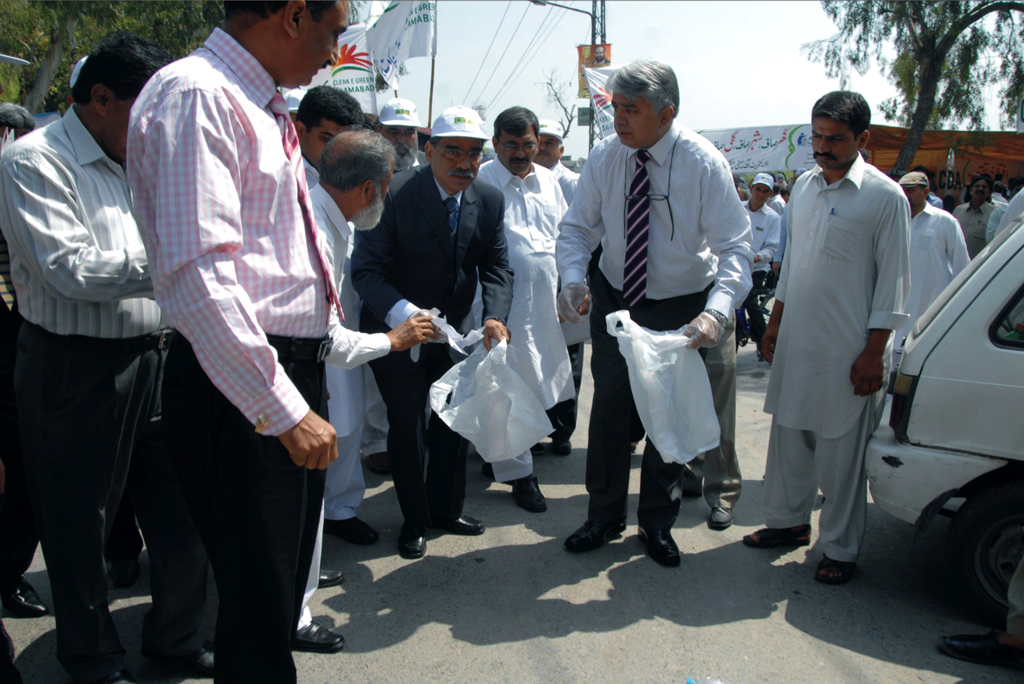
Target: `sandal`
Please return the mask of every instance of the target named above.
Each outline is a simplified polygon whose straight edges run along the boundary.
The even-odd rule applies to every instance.
[[[839,561],[823,556],[822,560],[818,564],[814,578],[819,582],[832,585],[840,585],[849,582],[856,571],[856,563]],[[822,570],[833,568],[839,570],[839,574],[834,576],[830,575],[822,574]]]
[[[808,523],[795,529],[787,528],[764,528],[742,538],[743,543],[748,546],[758,548],[772,548],[782,546],[792,546],[797,547],[806,546],[810,543],[811,527]]]

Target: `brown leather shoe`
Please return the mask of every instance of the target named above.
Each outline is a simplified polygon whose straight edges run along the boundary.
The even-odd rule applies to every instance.
[[[391,468],[388,459],[387,452],[378,452],[367,457],[366,462],[368,469],[372,472],[383,475],[391,474]]]

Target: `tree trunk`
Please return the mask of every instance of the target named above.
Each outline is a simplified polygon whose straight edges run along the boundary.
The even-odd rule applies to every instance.
[[[76,28],[80,16],[77,12],[65,19],[63,27],[57,28],[51,38],[50,47],[45,57],[39,62],[37,73],[32,85],[23,102],[23,106],[31,112],[38,113],[49,90],[55,75],[69,46],[73,46]]]
[[[945,54],[941,55],[933,53],[922,60],[921,67],[919,96],[913,113],[905,141],[894,165],[893,170],[902,175],[906,173],[913,163],[914,158],[923,138],[923,135],[934,109],[941,66],[945,60]]]

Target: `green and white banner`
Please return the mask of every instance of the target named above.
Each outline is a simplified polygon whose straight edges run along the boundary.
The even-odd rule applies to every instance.
[[[407,59],[414,57],[436,55],[437,51],[437,3],[433,0],[404,0],[390,3],[381,15],[367,32],[370,51],[373,55],[374,65],[391,88],[396,88],[399,66]]]
[[[349,93],[359,102],[364,112],[377,114],[377,108],[375,84],[376,80],[373,65],[373,61],[367,45],[367,30],[365,24],[355,24],[339,37],[339,58],[334,64],[319,71],[314,77],[309,86],[329,85]]]
[[[815,166],[811,144],[810,124],[775,126],[697,131],[714,144],[716,148],[724,154],[734,173],[752,173],[764,171],[785,171],[803,168],[809,170]]]

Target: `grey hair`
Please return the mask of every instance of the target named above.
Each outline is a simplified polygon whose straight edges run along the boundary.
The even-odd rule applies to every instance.
[[[16,129],[26,129],[33,130],[36,125],[35,119],[27,109],[14,103],[5,102],[0,104],[0,126]]]
[[[385,178],[393,171],[395,156],[394,148],[381,134],[360,127],[346,130],[333,137],[325,147],[319,163],[320,183],[330,186],[341,192],[346,192],[359,186],[371,179],[379,191]]]
[[[673,69],[665,63],[652,59],[636,60],[617,70],[608,80],[606,89],[629,99],[643,99],[650,104],[656,114],[668,106],[674,106],[673,119],[679,112],[679,91],[678,82]]]

